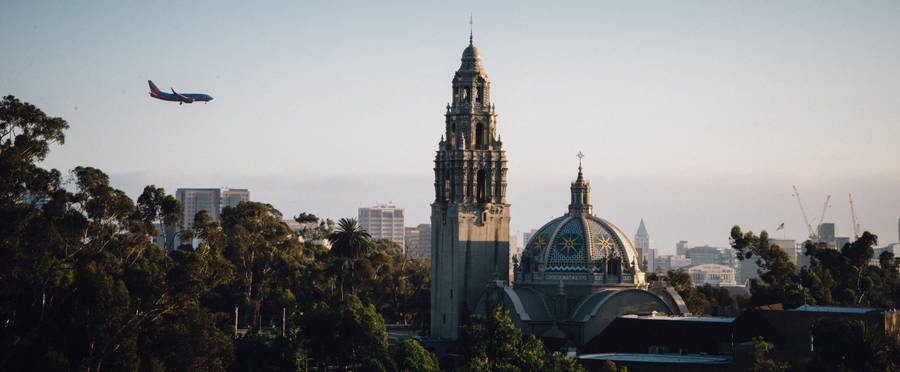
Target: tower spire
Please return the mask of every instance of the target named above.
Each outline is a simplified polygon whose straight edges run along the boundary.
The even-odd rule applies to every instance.
[[[576,156],[579,160],[578,174],[576,183],[577,182],[582,183],[584,182],[582,170],[582,160],[585,155],[584,155],[580,150]]]
[[[470,45],[473,45],[473,20],[472,13],[470,13],[470,17],[469,21],[470,27],[470,35],[469,42],[470,40]]]
[[[590,203],[590,184],[584,180],[582,169],[582,161],[584,154],[580,151],[576,156],[579,160],[578,175],[576,181],[571,184],[571,203],[569,206],[570,213],[577,214],[592,214],[592,207]]]

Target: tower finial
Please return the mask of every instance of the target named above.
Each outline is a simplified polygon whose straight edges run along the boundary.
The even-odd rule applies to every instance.
[[[470,26],[470,45],[473,45],[473,20],[472,13],[470,13],[470,18],[469,22]]]
[[[580,150],[576,156],[579,160],[579,173],[583,172],[582,171],[582,160],[584,156],[584,155]]]

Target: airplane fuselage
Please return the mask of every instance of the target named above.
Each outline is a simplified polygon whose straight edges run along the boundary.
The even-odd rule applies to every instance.
[[[178,104],[198,102],[208,102],[214,99],[210,95],[195,93],[178,93],[172,90],[172,93],[167,93],[159,90],[153,82],[148,80],[148,83],[150,87],[149,95],[154,98],[166,101],[180,102]]]

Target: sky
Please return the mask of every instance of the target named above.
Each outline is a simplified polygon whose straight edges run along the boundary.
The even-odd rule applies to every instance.
[[[492,84],[492,99],[498,110],[498,131],[507,152],[511,230],[521,234],[565,213],[580,151],[584,152],[584,173],[592,183],[593,211],[633,235],[642,217],[658,251],[671,254],[680,239],[695,245],[727,246],[730,226],[800,240],[808,234],[791,185],[797,185],[812,224],[819,220],[826,195],[832,196],[824,221],[836,223],[838,236],[852,235],[848,193],[852,193],[860,226],[880,236],[880,244],[897,242],[900,202],[900,1],[795,1],[563,2],[255,2],[21,1],[0,2],[0,95],[11,94],[69,122],[65,145],[55,146],[43,165],[65,171],[85,164],[109,173],[113,185],[135,197],[150,183],[173,193],[179,187],[248,187],[252,200],[270,203],[288,217],[307,211],[330,218],[356,217],[357,208],[388,202],[406,209],[407,226],[428,222],[433,194],[433,159],[442,131],[452,78],[468,40],[470,13],[475,41]],[[216,98],[210,104],[179,105],[149,98],[147,81],[185,93],[207,93]]]

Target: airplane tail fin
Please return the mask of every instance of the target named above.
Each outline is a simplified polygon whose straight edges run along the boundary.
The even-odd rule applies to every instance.
[[[148,82],[151,92],[155,94],[159,94],[160,92],[160,91],[156,85],[150,80],[148,80]]]

